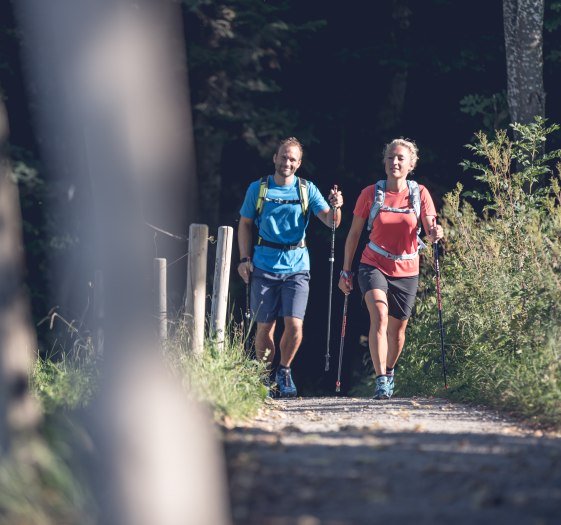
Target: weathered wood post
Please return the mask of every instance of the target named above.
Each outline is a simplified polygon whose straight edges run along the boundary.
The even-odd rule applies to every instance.
[[[155,307],[155,313],[158,325],[158,336],[161,341],[167,340],[168,333],[167,320],[167,260],[164,258],[154,258],[154,285]]]
[[[229,286],[230,266],[233,237],[233,228],[228,226],[220,226],[218,232],[218,240],[215,264],[211,310],[211,335],[215,340],[218,348],[222,350],[224,346],[225,334],[225,328],[227,308],[227,301]]]
[[[201,224],[191,224],[189,230],[189,251],[187,269],[187,278],[185,312],[185,319],[188,336],[188,350],[195,354],[201,354],[204,350],[205,305],[206,293],[206,277],[208,242],[208,226]]]

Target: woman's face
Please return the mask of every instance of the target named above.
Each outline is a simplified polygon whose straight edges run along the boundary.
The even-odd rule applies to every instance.
[[[388,177],[399,179],[406,178],[408,174],[412,171],[414,167],[412,163],[410,150],[406,146],[397,145],[390,148],[385,159],[385,170]]]

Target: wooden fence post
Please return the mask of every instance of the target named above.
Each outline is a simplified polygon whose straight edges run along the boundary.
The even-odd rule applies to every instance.
[[[216,254],[211,311],[211,336],[215,338],[218,349],[223,351],[225,336],[225,327],[227,308],[227,301],[229,285],[230,266],[233,236],[233,228],[228,226],[220,226],[218,232],[218,241]]]
[[[167,260],[164,258],[154,258],[154,278],[155,310],[158,326],[158,336],[161,342],[167,340],[168,333],[167,320]]]
[[[208,226],[200,224],[191,224],[189,230],[189,252],[187,268],[187,280],[185,310],[185,318],[188,337],[188,350],[195,354],[202,354],[204,349],[205,308],[206,292],[206,279],[208,236]]]

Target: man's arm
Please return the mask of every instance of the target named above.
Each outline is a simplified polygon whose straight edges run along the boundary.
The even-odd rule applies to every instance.
[[[330,190],[329,201],[331,208],[327,208],[319,212],[317,216],[324,224],[330,228],[332,228],[333,223],[333,219],[335,219],[335,227],[339,227],[341,220],[341,208],[343,204],[343,199],[341,191],[337,190],[336,187]],[[335,210],[335,213],[332,211]]]
[[[238,244],[240,256],[240,261],[237,266],[238,272],[246,284],[249,282],[250,273],[254,269],[251,260],[253,243],[252,242],[252,236],[253,220],[242,216],[240,219],[238,229]]]

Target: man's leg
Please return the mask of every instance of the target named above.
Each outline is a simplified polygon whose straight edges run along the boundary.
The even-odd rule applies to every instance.
[[[303,325],[303,320],[296,317],[284,316],[284,328],[280,343],[281,358],[280,363],[275,376],[275,379],[279,389],[279,396],[287,398],[296,397],[297,393],[297,389],[292,378],[291,370],[290,366],[298,350],[302,341]]]
[[[296,397],[297,389],[292,379],[290,367],[302,341],[303,335],[303,319],[305,314],[309,292],[309,272],[300,272],[289,276],[283,283],[281,294],[281,314],[284,320],[284,328],[280,343],[281,356],[280,363],[276,376],[276,381],[279,387],[281,397]]]
[[[276,321],[263,323],[258,321],[256,330],[255,343],[256,356],[258,360],[263,360],[270,364],[272,362],[275,355],[275,349],[274,336]]]
[[[303,337],[303,320],[295,317],[284,317],[284,329],[280,344],[281,357],[280,361],[280,365],[286,367],[290,367],[293,360],[301,344]]]
[[[280,303],[280,281],[273,278],[272,274],[266,274],[261,270],[255,267],[251,281],[251,307],[253,318],[256,323],[255,348],[256,359],[263,360],[270,364],[275,356],[275,346],[274,339],[276,320]]]

